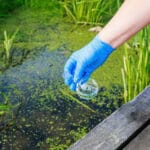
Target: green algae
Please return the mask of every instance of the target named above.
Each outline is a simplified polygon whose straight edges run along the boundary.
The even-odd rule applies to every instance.
[[[16,39],[14,43],[14,48],[20,49],[20,51],[24,51],[31,56],[36,54],[38,48],[45,46],[50,50],[54,50],[58,48],[61,50],[68,50],[67,54],[68,56],[74,51],[79,49],[88,43],[96,34],[94,33],[89,32],[88,29],[92,26],[88,26],[82,25],[84,26],[74,24],[74,23],[69,22],[61,15],[63,14],[61,9],[56,13],[52,15],[52,14],[51,10],[46,9],[41,11],[30,9],[18,9],[13,15],[12,17],[7,19],[4,23],[0,25],[0,32],[2,33],[4,29],[9,30],[7,31],[11,33],[16,29],[16,25],[20,24],[19,25],[20,30],[17,35]],[[123,65],[122,60],[123,51],[121,47],[121,49],[114,53],[103,66],[94,73],[94,78],[96,79],[100,86],[105,86],[109,87],[110,83],[118,84],[122,84],[121,73],[120,69]],[[0,35],[1,43],[3,39],[4,38]],[[36,50],[36,52],[32,51]]]
[[[9,146],[14,149],[41,149],[66,149],[73,143],[85,135],[90,130],[115,110],[122,105],[122,89],[120,85],[121,83],[120,66],[122,66],[122,50],[114,53],[104,65],[93,74],[93,76],[99,84],[100,90],[96,98],[95,98],[90,101],[83,101],[74,94],[69,95],[63,82],[61,77],[64,63],[67,59],[66,58],[74,51],[79,49],[90,41],[96,34],[88,31],[91,26],[80,26],[73,23],[66,18],[63,18],[63,14],[61,9],[57,10],[57,14],[55,10],[41,9],[42,10],[20,8],[14,12],[11,16],[4,20],[0,25],[0,32],[3,33],[3,30],[7,30],[10,34],[19,26],[19,31],[16,37],[12,51],[14,51],[12,59],[12,64],[15,66],[10,66],[9,69],[5,70],[0,77],[0,82],[1,84],[0,89],[6,92],[10,101],[16,104],[16,103],[21,102],[20,106],[16,108],[16,112],[12,112],[15,116],[13,122],[9,122],[9,126],[2,129],[0,137],[0,148],[5,148]],[[3,38],[0,34],[0,43],[3,43]],[[120,84],[114,87],[115,83]],[[59,92],[63,90],[63,94]]]
[[[7,94],[12,103],[21,101],[21,106],[17,109],[17,113],[16,117],[13,122],[9,122],[9,127],[5,127],[1,132],[0,140],[1,142],[0,146],[5,147],[12,144],[14,149],[17,145],[21,149],[26,148],[35,149],[39,148],[44,149],[56,149],[58,148],[65,149],[73,143],[84,135],[97,124],[110,114],[121,105],[121,96],[116,94],[121,94],[120,87],[112,88],[118,90],[114,91],[109,91],[105,89],[100,89],[100,91],[96,98],[95,98],[90,101],[83,101],[74,94],[71,97],[68,93],[66,96],[67,91],[68,91],[63,83],[61,75],[62,71],[63,64],[65,61],[65,57],[62,57],[61,51],[57,52],[51,52],[47,51],[44,51],[35,58],[31,58],[20,66],[12,68],[11,70],[7,70],[0,78],[0,84],[2,85],[0,88],[2,91],[7,89]],[[53,66],[49,68],[49,66],[53,61]],[[64,94],[59,91],[63,90]],[[26,147],[27,144],[30,147]],[[5,78],[5,81],[2,79]]]

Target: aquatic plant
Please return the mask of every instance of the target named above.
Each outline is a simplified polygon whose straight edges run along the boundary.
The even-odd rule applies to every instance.
[[[125,56],[123,57],[124,67],[123,69],[122,67],[122,74],[124,89],[124,101],[127,102],[130,100],[131,100],[140,92],[149,84],[150,84],[150,61],[149,63],[150,58],[150,54],[149,39],[150,41],[149,34],[150,28],[144,28],[140,33],[135,36],[132,42],[132,44],[129,43],[129,44],[125,46]],[[132,52],[134,49],[135,54],[131,54],[131,50]]]
[[[8,36],[6,29],[4,32],[4,40],[3,44],[4,42],[4,47],[6,58],[6,62],[9,62],[10,56],[10,51],[12,47],[14,40],[18,31],[18,28],[13,34],[12,36]]]
[[[3,93],[0,93],[2,96],[3,94],[4,102],[5,103],[0,103],[0,117],[3,116],[11,110],[12,106],[10,105],[9,104],[9,100],[7,96]]]
[[[108,17],[110,20],[110,18],[114,13],[119,6],[120,6],[121,2],[121,0],[113,1],[115,0],[110,0],[106,2],[103,0],[92,0],[94,1],[87,0],[89,1],[81,0],[64,0],[62,3],[63,6],[65,10],[67,15],[73,19],[77,24],[102,24],[107,21],[108,21]]]
[[[77,103],[88,110],[94,113],[96,113],[96,111],[91,108],[87,105],[82,102],[76,98],[72,96],[72,95],[68,93],[64,90],[60,90],[61,93],[65,96],[69,97],[70,99],[71,100]]]

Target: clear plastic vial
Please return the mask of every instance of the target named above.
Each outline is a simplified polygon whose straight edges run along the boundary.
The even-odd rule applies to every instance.
[[[87,82],[83,84],[79,83],[77,85],[76,91],[80,98],[88,100],[91,99],[97,95],[99,88],[98,90],[98,85],[94,79],[90,78]]]

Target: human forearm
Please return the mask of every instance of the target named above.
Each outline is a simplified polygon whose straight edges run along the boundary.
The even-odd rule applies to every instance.
[[[98,35],[101,40],[106,42],[109,43],[112,47],[116,48],[119,46],[127,40],[133,35],[145,26],[149,24],[150,22],[150,0],[126,0],[116,14],[103,29]]]
[[[126,0],[122,6],[118,11],[116,14],[97,36],[88,44],[79,50],[73,53],[68,60],[65,65],[64,70],[64,76],[65,84],[69,86],[71,90],[76,90],[76,87],[79,82],[83,83],[87,81],[92,73],[106,61],[109,56],[114,50],[116,48],[123,43],[133,35],[145,26],[150,23],[150,0]]]

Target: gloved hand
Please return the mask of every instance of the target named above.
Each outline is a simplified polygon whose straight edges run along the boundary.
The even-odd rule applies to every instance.
[[[95,70],[105,62],[108,57],[112,52],[115,49],[108,44],[100,40],[98,36],[96,36],[90,43],[81,49],[73,53],[66,63],[64,69],[64,78],[66,85],[70,86],[70,88],[73,92],[74,91],[76,90],[76,86],[78,82],[81,82],[81,84],[87,81],[90,76],[94,70]]]

